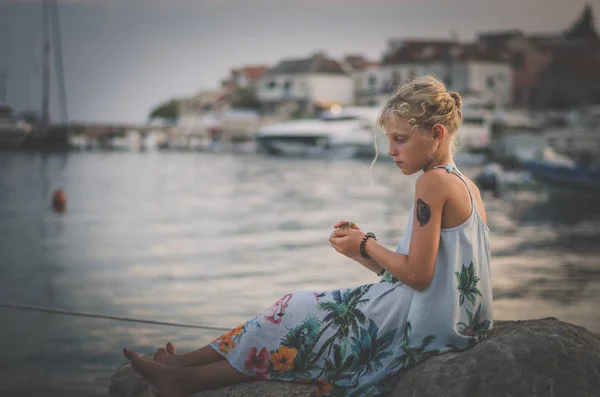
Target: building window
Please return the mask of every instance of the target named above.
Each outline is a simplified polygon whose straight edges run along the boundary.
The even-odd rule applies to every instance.
[[[276,81],[273,80],[266,83],[266,88],[270,89],[274,89],[277,85]]]
[[[489,76],[486,81],[487,87],[490,89],[494,89],[495,87],[495,81],[493,77]]]
[[[377,83],[377,77],[375,75],[371,74],[368,78],[368,83],[370,88],[375,88],[375,86]]]
[[[283,85],[284,95],[284,96],[289,98],[292,85],[292,81],[288,80],[289,81],[285,81]]]

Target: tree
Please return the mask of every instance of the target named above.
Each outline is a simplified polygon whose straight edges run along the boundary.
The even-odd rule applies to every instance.
[[[582,38],[597,39],[599,38],[598,34],[595,29],[594,17],[593,12],[591,5],[587,4],[584,9],[578,20],[577,20],[569,27],[565,33],[566,38]]]
[[[170,101],[163,103],[159,105],[151,111],[149,118],[150,120],[158,118],[163,119],[167,121],[174,122],[179,118],[178,101],[174,99],[170,100]]]

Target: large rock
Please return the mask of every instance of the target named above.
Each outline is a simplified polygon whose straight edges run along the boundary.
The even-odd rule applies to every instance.
[[[550,397],[569,396],[600,396],[600,338],[581,327],[560,321],[554,318],[536,320],[496,322],[487,339],[468,351],[460,353],[447,353],[430,359],[406,373],[397,384],[391,396],[395,397],[416,396],[422,397],[435,396],[485,396],[489,397],[526,396],[546,396]]]
[[[551,318],[537,320],[519,321],[496,321],[487,339],[468,351],[457,353],[447,353],[428,359],[402,376],[391,395],[393,397],[417,396],[421,397],[484,396],[490,397],[525,396],[551,397],[600,396],[600,338],[583,328]],[[315,386],[277,382],[252,382],[228,387],[220,390],[197,393],[193,397],[217,397],[266,396],[309,397]],[[126,364],[112,377],[109,393],[110,397],[156,397],[154,389],[133,372]]]

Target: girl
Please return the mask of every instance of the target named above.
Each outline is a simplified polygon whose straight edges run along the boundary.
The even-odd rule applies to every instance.
[[[489,231],[482,199],[476,186],[459,172],[453,162],[453,146],[457,130],[462,118],[460,94],[448,92],[441,82],[429,76],[416,79],[398,89],[387,102],[378,119],[389,140],[389,154],[402,173],[407,175],[422,172],[416,182],[415,197],[406,231],[394,252],[377,243],[374,233],[364,233],[357,225],[343,221],[337,223],[328,241],[336,251],[354,260],[381,277],[380,282],[351,289],[327,291],[299,291],[285,295],[270,308],[218,338],[203,349],[182,355],[174,354],[172,343],[155,353],[155,361],[146,360],[126,348],[124,352],[134,369],[167,396],[181,397],[198,390],[223,387],[234,383],[259,379],[317,383],[316,395],[373,396],[390,392],[402,373],[428,357],[445,352],[464,350],[481,340],[492,326],[492,295],[490,279]]]

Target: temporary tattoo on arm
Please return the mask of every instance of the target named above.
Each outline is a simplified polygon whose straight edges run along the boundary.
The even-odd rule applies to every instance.
[[[420,226],[424,226],[425,225],[429,222],[431,214],[430,208],[428,204],[423,201],[422,199],[418,198],[417,203],[417,213],[416,215],[419,222]]]

